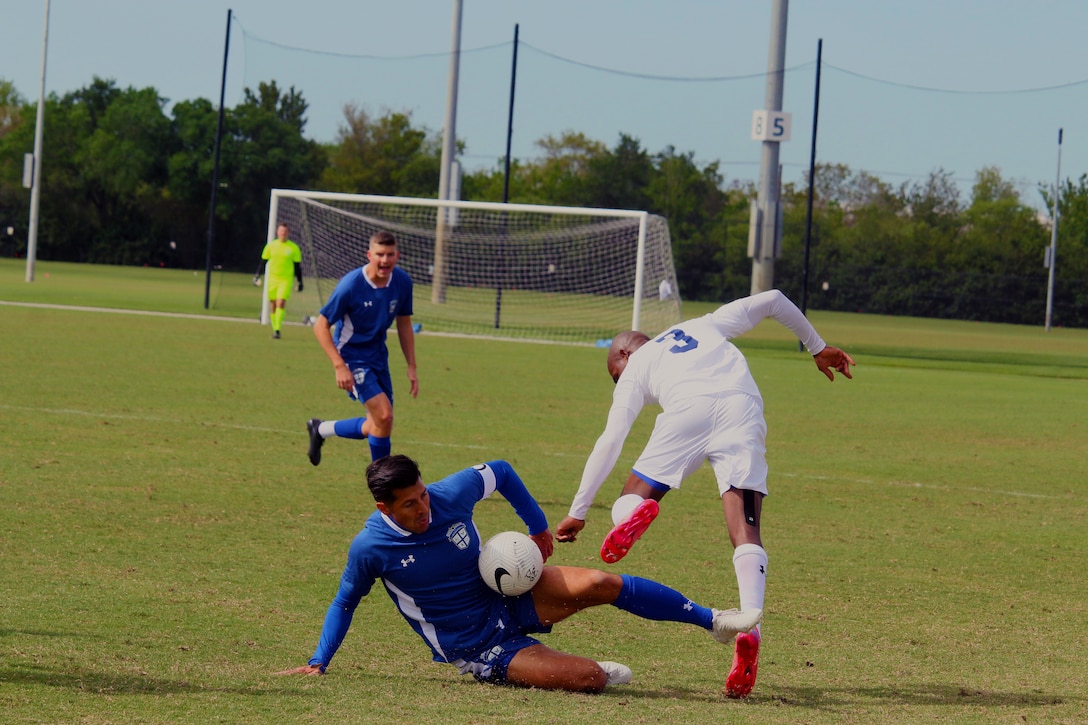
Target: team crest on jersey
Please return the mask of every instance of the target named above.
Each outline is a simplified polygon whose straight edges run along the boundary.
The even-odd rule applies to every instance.
[[[462,522],[457,522],[449,527],[446,533],[446,538],[460,550],[466,550],[470,544],[470,535],[467,526]]]
[[[489,665],[503,655],[506,649],[500,645],[496,645],[480,657],[481,661]]]
[[[389,315],[393,315],[397,306],[397,300],[391,300],[389,306]]]

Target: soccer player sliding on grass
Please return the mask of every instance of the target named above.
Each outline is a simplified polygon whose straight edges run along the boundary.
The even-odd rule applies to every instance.
[[[361,598],[380,580],[404,619],[429,646],[435,661],[449,663],[481,682],[591,693],[601,692],[607,684],[625,684],[633,678],[630,668],[616,662],[601,662],[551,649],[531,635],[550,632],[552,625],[588,607],[609,604],[643,618],[692,624],[707,630],[720,642],[731,643],[737,633],[757,626],[761,612],[716,611],[696,604],[676,591],[651,580],[580,567],[544,566],[539,582],[525,594],[505,598],[485,584],[478,571],[481,538],[472,517],[475,504],[498,490],[526,525],[545,561],[553,552],[552,536],[544,513],[508,462],[494,461],[467,469],[425,486],[416,463],[404,455],[394,455],[371,462],[365,475],[377,507],[350,546],[338,593],[327,612],[317,648],[307,665],[278,673],[322,675],[344,639]]]
[[[625,439],[644,404],[657,402],[663,410],[612,511],[614,527],[601,545],[601,558],[611,564],[622,558],[658,515],[660,499],[708,460],[715,474],[731,543],[742,612],[763,610],[768,557],[760,539],[761,502],[767,493],[766,430],[761,395],[741,352],[730,341],[770,316],[793,332],[812,354],[817,368],[833,382],[835,370],[851,379],[852,358],[842,350],[826,345],[798,308],[776,289],[727,303],[709,315],[683,322],[653,338],[634,330],[615,336],[607,358],[607,369],[616,384],[606,426],[589,457],[567,517],[557,526],[556,540],[572,543],[584,526],[591,503],[617,461]],[[760,630],[737,635],[734,660],[723,692],[732,697],[744,697],[752,691],[757,673]]]

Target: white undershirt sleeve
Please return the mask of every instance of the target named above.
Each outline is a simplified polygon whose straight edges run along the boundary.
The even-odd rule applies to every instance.
[[[772,318],[794,333],[812,355],[818,354],[825,348],[826,344],[800,310],[784,294],[775,289],[737,300],[718,309],[712,315],[719,328],[727,338],[735,338],[749,331],[765,318]]]
[[[584,468],[579,488],[572,502],[568,516],[584,521],[595,496],[614,467],[622,450],[625,439],[638,415],[641,405],[636,409],[616,401],[610,409],[605,430],[597,440]]]

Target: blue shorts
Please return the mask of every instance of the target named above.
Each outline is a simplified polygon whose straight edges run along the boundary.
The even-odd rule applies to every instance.
[[[349,365],[355,381],[354,389],[348,392],[348,396],[363,403],[381,393],[385,393],[392,404],[393,398],[393,391],[390,373],[388,369],[375,369],[360,364],[354,363]]]
[[[536,638],[527,635],[531,633],[549,633],[553,627],[541,623],[530,592],[516,597],[503,598],[507,615],[504,619],[504,628],[498,630],[490,646],[467,658],[458,660],[452,663],[459,668],[461,674],[472,673],[477,681],[493,684],[506,684],[508,666],[515,655],[523,649],[541,643]]]

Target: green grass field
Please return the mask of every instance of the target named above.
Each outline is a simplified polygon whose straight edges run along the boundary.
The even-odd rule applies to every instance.
[[[543,638],[552,647],[632,666],[635,682],[592,696],[482,686],[435,662],[380,590],[364,600],[343,646],[323,679],[274,676],[309,659],[338,581],[348,543],[374,505],[362,482],[366,445],[333,439],[318,469],[306,461],[305,419],[354,416],[359,409],[334,388],[332,370],[306,327],[288,326],[278,343],[255,320],[259,296],[246,275],[215,274],[211,310],[203,310],[204,277],[188,271],[38,264],[36,282],[26,284],[22,260],[0,260],[0,302],[0,327],[0,721],[15,723],[395,722],[500,723],[1078,723],[1088,721],[1088,583],[1083,573],[1088,532],[1088,331],[811,312],[824,338],[855,354],[855,379],[828,384],[785,331],[767,322],[741,340],[767,404],[771,474],[762,528],[771,564],[759,681],[750,699],[732,702],[719,694],[732,652],[691,627],[641,621],[610,607],[581,613]],[[390,345],[398,399],[394,449],[419,459],[427,481],[482,460],[506,458],[521,472],[554,524],[564,515],[609,404],[611,388],[600,348],[457,338],[431,334],[419,316],[420,398],[407,397],[400,350]],[[713,478],[705,467],[663,503],[663,514],[617,570],[660,579],[708,606],[735,607],[736,586]],[[613,497],[653,423],[646,411],[577,544],[559,546],[551,563],[595,566]],[[519,526],[511,508],[498,498],[480,503],[477,520],[485,534]],[[170,317],[41,306],[68,305],[181,313]],[[713,306],[684,304],[689,318]]]

